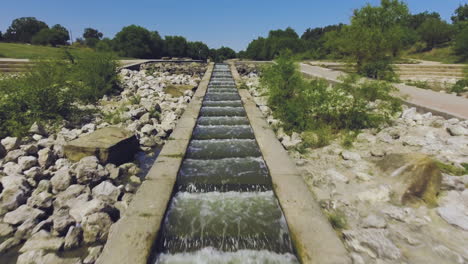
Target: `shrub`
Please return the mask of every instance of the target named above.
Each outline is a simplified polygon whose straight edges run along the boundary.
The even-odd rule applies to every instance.
[[[359,131],[345,131],[342,136],[341,145],[342,146],[347,149],[352,148],[356,139],[359,134]]]
[[[358,77],[352,75],[344,79],[342,83],[337,84],[333,87],[329,86],[325,81],[320,79],[307,81],[303,79],[291,57],[291,52],[283,53],[277,60],[276,64],[265,67],[261,77],[261,84],[267,88],[269,97],[268,102],[273,111],[273,115],[283,121],[285,131],[300,131],[315,130],[325,125],[334,130],[346,129],[352,130],[377,127],[384,123],[388,123],[396,112],[400,111],[401,101],[390,94],[396,89],[390,83],[379,81],[368,81],[360,82]]]
[[[75,101],[79,100],[89,103],[96,101],[100,96],[113,91],[117,83],[116,65],[111,55],[92,52],[77,58],[68,53],[70,62],[63,60],[37,61],[30,71],[16,77],[0,79],[0,137],[8,135],[23,136],[34,122],[52,123],[65,118],[71,118],[80,112],[74,106]]]
[[[303,147],[308,148],[318,148],[326,146],[330,144],[330,142],[333,138],[333,133],[332,129],[328,126],[324,125],[314,130],[311,130],[303,132],[301,136],[302,136],[303,142]]]
[[[31,72],[17,77],[0,80],[0,137],[8,135],[21,136],[28,130],[32,123],[39,121],[57,120],[70,115],[72,108],[73,96],[69,96],[72,92],[71,85],[67,80],[68,71],[70,66],[63,62],[38,62]]]
[[[77,57],[76,58],[72,68],[72,79],[75,83],[76,98],[84,102],[91,103],[101,98],[103,95],[111,93],[120,87],[118,85],[117,64],[115,56],[111,53],[88,52],[90,53],[84,53]]]

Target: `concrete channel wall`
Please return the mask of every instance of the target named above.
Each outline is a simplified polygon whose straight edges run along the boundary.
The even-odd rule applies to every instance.
[[[138,190],[124,215],[117,223],[112,226],[107,242],[101,255],[96,263],[99,264],[147,264],[165,214],[171,198],[179,169],[191,137],[213,70],[214,64],[210,63],[206,72],[185,112],[179,120],[175,129],[161,151],[156,161],[147,175],[145,180]]]
[[[351,263],[348,253],[343,244],[322,212],[312,193],[309,190],[301,175],[283,147],[259,110],[256,105],[248,90],[239,90],[240,95],[255,136],[272,178],[273,188],[284,214],[289,227],[290,233],[299,258],[302,264],[342,264]],[[230,63],[231,67],[231,72],[239,88],[240,77],[234,63]]]

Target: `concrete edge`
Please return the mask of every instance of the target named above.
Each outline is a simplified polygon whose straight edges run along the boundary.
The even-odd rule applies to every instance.
[[[304,180],[286,151],[277,139],[275,134],[268,124],[256,105],[248,90],[239,90],[240,95],[249,119],[257,141],[271,175],[274,190],[285,216],[290,231],[291,237],[301,263],[306,264],[342,264],[351,263],[348,253],[343,244],[327,219],[323,214],[311,191],[308,188]],[[230,63],[231,67],[231,71],[237,84],[241,80],[234,63]]]
[[[402,91],[402,97],[403,96],[402,100],[403,104],[404,104],[410,107],[415,107],[419,113],[431,112],[435,115],[439,115],[447,119],[456,118],[462,120],[466,120],[467,118],[458,114],[432,106],[428,106],[416,103],[411,101],[404,98],[405,95]],[[336,84],[342,82],[334,78],[328,78],[324,76],[318,74],[314,74],[303,72],[305,71],[300,70],[302,75],[307,78],[316,78],[323,79],[332,84]],[[332,71],[343,73],[345,73],[341,71],[333,70],[316,65],[312,65],[310,66],[320,67]],[[398,84],[393,84],[399,89]],[[421,88],[413,87],[419,89]]]
[[[171,198],[179,169],[184,156],[194,127],[200,110],[202,101],[207,89],[213,70],[214,64],[210,63],[204,76],[187,109],[179,120],[177,125],[170,138],[161,151],[156,161],[148,173],[145,180],[138,190],[124,215],[111,228],[107,242],[96,264],[147,264],[152,254],[153,245],[156,240],[167,208]],[[175,134],[175,138],[171,137]]]

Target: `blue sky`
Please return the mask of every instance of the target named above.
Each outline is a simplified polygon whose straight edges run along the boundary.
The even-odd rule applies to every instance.
[[[223,45],[231,47],[237,51],[244,49],[251,40],[258,37],[267,35],[269,30],[291,26],[301,35],[306,28],[348,22],[353,10],[362,6],[367,3],[378,4],[381,0],[216,0],[168,0],[164,1],[152,0],[80,0],[76,1],[64,0],[1,0],[0,7],[0,29],[3,33],[15,18],[27,16],[33,16],[49,24],[49,26],[59,23],[71,30],[74,38],[79,37],[82,33],[84,28],[89,27],[97,28],[107,37],[112,37],[124,26],[132,24],[140,25],[152,30],[157,30],[162,36],[169,35],[181,35],[192,41],[203,41],[213,48],[218,48]],[[468,0],[406,0],[412,13],[418,13],[426,10],[439,12],[443,18],[449,21],[454,10],[461,4],[466,4]]]

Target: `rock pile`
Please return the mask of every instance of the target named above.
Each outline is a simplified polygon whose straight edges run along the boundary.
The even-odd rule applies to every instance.
[[[267,99],[259,86],[257,73],[247,72],[242,77],[259,108],[269,123],[277,132],[277,136],[301,170],[304,178],[330,220],[342,235],[343,241],[349,251],[354,263],[468,263],[468,217],[468,175],[455,176],[445,169],[441,173],[437,164],[443,163],[462,172],[468,164],[468,122],[455,119],[447,119],[427,113],[418,113],[415,108],[404,107],[404,111],[394,121],[392,125],[377,130],[373,129],[362,130],[350,150],[341,146],[339,137],[328,146],[299,153],[296,149],[302,144],[301,134],[286,135],[281,128],[281,122],[273,118],[270,110],[266,103]]]
[[[72,162],[64,157],[64,144],[81,136],[89,134],[100,128],[112,126],[125,128],[135,134],[143,150],[150,150],[167,139],[174,128],[178,119],[183,112],[193,93],[190,89],[183,96],[175,97],[165,93],[164,88],[171,84],[177,84],[197,86],[202,75],[191,71],[173,75],[170,67],[159,67],[167,72],[154,72],[149,76],[146,71],[131,71],[124,69],[120,74],[123,81],[121,94],[113,96],[105,96],[97,105],[79,106],[84,109],[100,110],[79,126],[74,126],[67,122],[56,133],[38,124],[32,126],[28,137],[23,138],[7,137],[0,140],[0,262],[4,261],[1,256],[13,249],[18,251],[17,263],[69,263],[94,263],[107,239],[108,232],[112,224],[116,222],[125,211],[142,181],[139,167],[134,163],[114,164],[101,162],[95,155],[82,158],[77,162]],[[63,259],[58,256],[59,251],[76,249],[86,247],[88,254],[80,259]],[[198,72],[204,67],[200,66]]]

